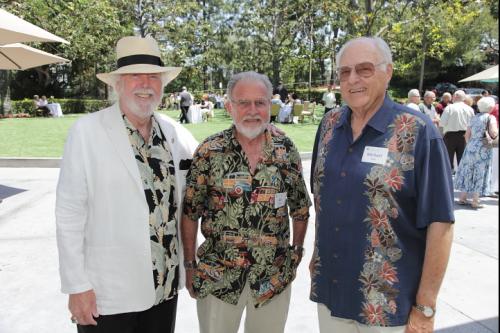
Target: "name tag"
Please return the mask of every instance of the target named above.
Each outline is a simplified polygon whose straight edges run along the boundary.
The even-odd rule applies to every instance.
[[[287,192],[282,192],[284,193],[279,193],[275,194],[275,199],[274,204],[275,208],[279,208],[285,205],[286,204],[287,196]]]
[[[388,154],[388,148],[379,147],[367,146],[366,145],[362,158],[362,162],[369,163],[384,165],[386,162]]]

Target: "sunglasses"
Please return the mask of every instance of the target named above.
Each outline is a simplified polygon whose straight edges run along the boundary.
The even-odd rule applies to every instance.
[[[349,66],[343,66],[337,69],[336,73],[337,75],[337,79],[341,82],[347,81],[349,78],[353,69],[353,68],[357,75],[361,77],[366,78],[373,76],[377,67],[386,63],[387,62],[383,62],[376,64],[369,62],[363,62],[357,64],[353,67]]]

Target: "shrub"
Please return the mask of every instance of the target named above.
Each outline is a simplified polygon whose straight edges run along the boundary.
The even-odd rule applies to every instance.
[[[107,107],[111,105],[110,101],[104,100],[82,99],[51,99],[51,101],[58,103],[61,105],[62,112],[65,114],[74,113],[88,113],[97,111]],[[33,106],[33,99],[25,99],[23,100],[11,101],[11,113],[15,114],[24,113],[28,113],[33,116],[35,110]]]

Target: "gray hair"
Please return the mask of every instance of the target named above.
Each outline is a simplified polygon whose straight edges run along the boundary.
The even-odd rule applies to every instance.
[[[455,101],[462,102],[465,100],[466,96],[465,92],[462,90],[458,90],[454,92],[453,97]]]
[[[494,98],[487,96],[489,97],[483,97],[477,101],[478,110],[482,113],[488,113],[492,110],[495,105],[495,101]]]
[[[230,100],[232,100],[232,93],[234,88],[238,82],[243,81],[254,81],[261,82],[265,86],[267,93],[267,97],[271,100],[273,87],[267,75],[262,74],[252,71],[246,71],[248,72],[243,72],[236,74],[232,76],[228,83],[227,90],[227,95]]]
[[[445,97],[447,97],[451,100],[452,97],[450,93],[449,92],[445,92],[445,94],[444,92],[441,98],[442,99]]]
[[[424,99],[426,97],[432,96],[434,98],[436,97],[434,92],[432,91],[425,91],[424,95]]]
[[[336,59],[336,64],[338,65],[346,49],[355,43],[368,43],[374,46],[377,50],[383,61],[387,64],[392,64],[392,54],[390,49],[388,45],[382,38],[378,37],[359,37],[348,41],[348,42],[343,45],[337,54]]]
[[[420,97],[420,94],[418,89],[411,89],[408,93],[408,98],[413,97]]]

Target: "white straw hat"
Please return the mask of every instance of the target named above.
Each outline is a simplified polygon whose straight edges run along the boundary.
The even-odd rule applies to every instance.
[[[97,74],[97,78],[109,85],[114,86],[115,81],[114,76],[122,74],[139,74],[162,73],[162,80],[165,85],[176,77],[181,71],[182,67],[165,67],[160,57],[160,53],[158,45],[155,39],[148,37],[127,36],[120,39],[117,43],[116,49],[117,65],[117,70],[109,73],[103,73]]]

